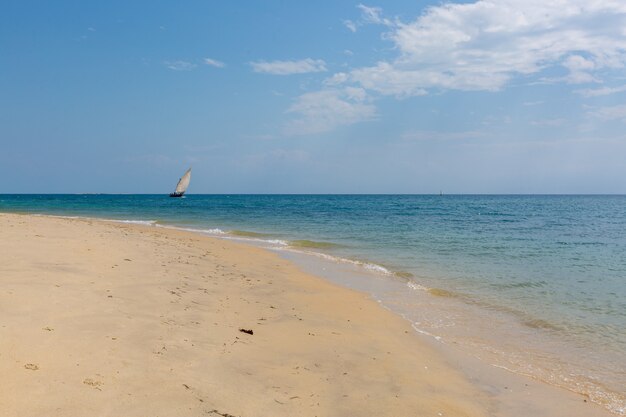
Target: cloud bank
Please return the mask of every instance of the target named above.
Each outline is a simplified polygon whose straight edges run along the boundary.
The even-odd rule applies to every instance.
[[[302,116],[289,126],[299,125],[302,132],[305,123],[311,123],[310,132],[325,131],[337,126],[371,119],[376,112],[371,100],[383,96],[406,97],[421,96],[448,90],[497,92],[512,84],[602,84],[626,66],[626,0],[480,0],[473,3],[447,3],[425,9],[422,14],[409,21],[386,17],[382,8],[363,5],[357,6],[361,13],[357,20],[343,20],[344,25],[353,33],[365,25],[380,25],[383,29],[382,38],[391,43],[396,53],[394,58],[379,61],[370,65],[343,70],[326,78],[320,91],[297,97],[289,112]],[[253,63],[256,72],[279,73],[313,72],[312,67],[325,72],[325,61],[319,61],[319,66],[307,60],[294,62]],[[612,94],[623,91],[624,87],[606,88],[579,90],[581,95],[588,97]],[[313,97],[350,115],[343,120],[311,102]],[[359,88],[363,96],[359,102],[347,100],[345,94],[346,88]],[[556,126],[561,120],[538,121],[536,126]],[[301,66],[309,69],[295,70]]]
[[[383,37],[393,43],[398,55],[393,61],[381,61],[372,66],[354,69],[349,74],[349,80],[367,89],[384,95],[405,96],[423,95],[430,89],[449,90],[500,91],[515,77],[530,77],[551,69],[562,72],[560,77],[544,78],[543,82],[564,82],[576,84],[602,81],[597,74],[605,70],[624,68],[626,58],[626,2],[607,0],[559,0],[555,1],[533,0],[482,0],[471,4],[458,4],[452,3],[431,7],[413,21],[407,23],[383,18],[381,9],[361,6],[362,22],[384,25],[387,29]]]

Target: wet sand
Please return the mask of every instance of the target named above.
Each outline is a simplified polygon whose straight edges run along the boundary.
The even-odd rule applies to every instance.
[[[91,220],[0,214],[0,416],[9,416],[323,416],[472,416],[509,415],[496,394],[472,379],[471,366],[457,366],[453,358],[421,339],[406,321],[384,309],[366,295],[336,285],[302,271],[293,264],[265,250],[228,241],[168,229]],[[522,397],[543,415],[555,415],[556,409],[540,407],[545,399]],[[601,410],[579,402],[586,415],[605,415]]]

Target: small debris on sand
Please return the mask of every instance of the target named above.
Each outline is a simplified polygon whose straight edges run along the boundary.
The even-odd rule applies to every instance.
[[[95,380],[94,380],[90,378],[87,378],[82,382],[86,385],[96,388],[102,385],[102,382]]]

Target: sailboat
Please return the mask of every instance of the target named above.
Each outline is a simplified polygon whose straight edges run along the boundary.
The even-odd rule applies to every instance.
[[[170,197],[182,197],[186,191],[189,185],[191,176],[191,168],[189,168],[179,180],[177,184],[176,188],[174,192],[169,194]]]

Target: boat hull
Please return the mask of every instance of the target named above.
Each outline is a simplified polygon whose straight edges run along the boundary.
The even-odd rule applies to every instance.
[[[184,195],[184,191],[183,193],[178,193],[174,192],[169,194],[169,197],[181,197]]]

